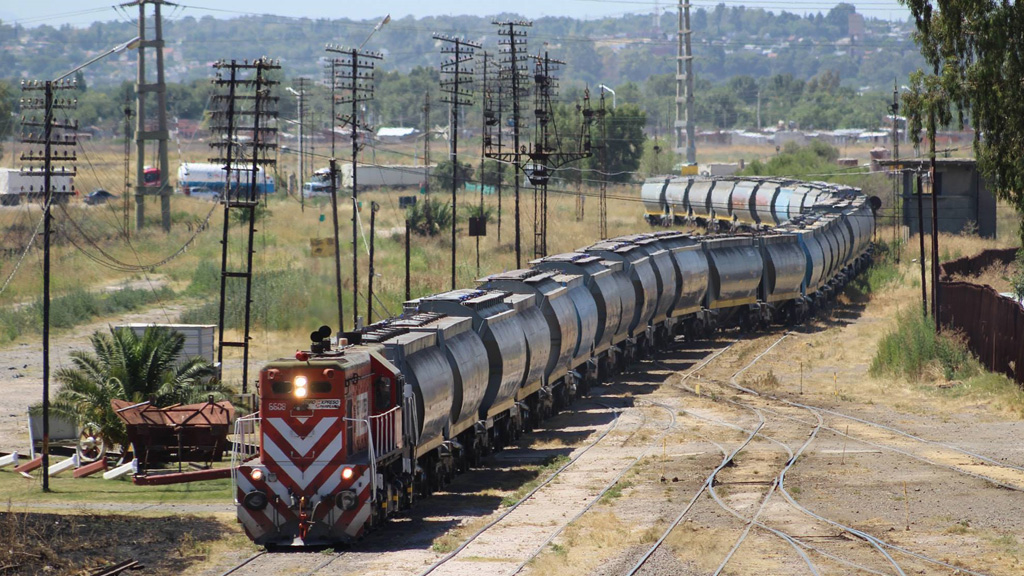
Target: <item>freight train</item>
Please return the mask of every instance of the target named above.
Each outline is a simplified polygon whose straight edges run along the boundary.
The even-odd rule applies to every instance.
[[[729,326],[750,329],[774,323],[798,323],[834,298],[838,290],[870,261],[875,203],[854,189],[786,184],[787,197],[780,201],[784,183],[761,181],[738,192],[740,180],[691,180],[683,184],[698,199],[697,184],[731,189],[728,201],[710,191],[703,206],[731,207],[709,215],[772,225],[766,231],[695,236],[664,229],[605,240],[577,251],[534,260],[529,268],[498,273],[479,280],[477,288],[452,291],[405,302],[403,314],[333,339],[327,326],[311,334],[311,349],[268,364],[259,373],[259,412],[238,421],[236,431],[243,445],[259,446],[253,458],[235,463],[233,477],[238,519],[253,542],[269,546],[332,544],[354,540],[450,482],[456,473],[478,464],[482,456],[503,447],[597,383],[676,338],[697,339]],[[648,182],[664,193],[676,179]],[[701,202],[689,203],[695,215]]]

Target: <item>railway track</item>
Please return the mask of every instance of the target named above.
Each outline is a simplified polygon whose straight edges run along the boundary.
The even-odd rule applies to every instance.
[[[724,419],[690,410],[684,411],[689,415],[746,434],[745,438],[731,451],[712,439],[707,440],[717,446],[723,456],[722,463],[714,469],[697,492],[659,539],[636,563],[629,574],[640,573],[648,560],[692,510],[702,492],[707,491],[721,508],[743,523],[742,531],[714,573],[721,573],[754,528],[780,538],[795,551],[811,574],[820,574],[817,562],[811,558],[812,554],[839,568],[877,574],[892,574],[923,573],[939,569],[971,574],[979,573],[900,546],[818,514],[801,505],[788,490],[785,483],[786,475],[820,432],[835,433],[840,431],[825,424],[825,415],[839,416],[833,412],[763,394],[738,384],[737,378],[789,336],[784,334],[726,381],[716,380],[704,381],[724,391],[732,390],[743,394],[743,398],[714,395],[714,402],[744,409],[756,416],[757,425],[745,427]],[[738,454],[754,444],[757,439],[774,444],[786,453],[785,463],[770,482],[761,481],[766,487],[759,496],[756,508],[748,504],[745,515],[718,493],[718,480],[727,465],[735,462]],[[776,493],[781,494],[791,508],[817,524],[819,530],[839,530],[843,538],[830,539],[829,544],[810,544],[808,536],[794,536],[792,521],[788,521],[769,500]],[[949,466],[891,447],[884,447],[909,457],[1006,487],[1003,483],[955,466]],[[806,439],[795,448],[796,442],[779,439],[785,426],[809,427],[811,432],[803,432]],[[855,551],[851,552],[847,544],[858,541],[868,544],[877,558],[872,560]],[[936,444],[884,425],[876,425],[896,435],[926,445]],[[682,376],[676,386],[696,395],[698,390],[683,383],[696,373],[692,370]],[[984,462],[984,457],[945,444],[941,447],[963,456],[973,456]],[[732,344],[704,361],[702,367],[730,348]],[[863,426],[872,427],[877,423],[856,417]],[[792,410],[807,413],[813,420],[791,414]],[[807,520],[798,525],[807,533]],[[771,521],[765,518],[781,517],[782,521]],[[776,419],[775,425],[769,425],[768,418]],[[1012,471],[1016,466],[1010,465],[1005,468]],[[884,562],[878,566],[879,556]],[[729,470],[735,475],[735,466]]]
[[[523,570],[529,562],[538,556],[570,525],[590,510],[631,471],[642,458],[649,453],[676,424],[674,412],[669,406],[651,405],[624,409],[617,423],[631,417],[631,427],[624,437],[613,437],[606,433],[595,439],[571,461],[553,473],[541,484],[515,504],[475,533],[456,549],[419,574],[462,574],[479,569],[480,558],[487,559],[488,572],[514,574]],[[647,414],[648,409],[664,413],[663,422],[652,440],[635,442],[640,432],[656,425]],[[565,499],[566,486],[586,490],[586,498]]]
[[[512,575],[525,571],[530,561],[548,551],[567,528],[587,514],[670,430],[685,427],[676,421],[676,415],[702,421],[737,438],[722,440],[723,434],[698,434],[719,452],[721,460],[659,538],[627,574],[646,574],[646,563],[683,521],[708,514],[708,505],[729,515],[735,534],[727,553],[723,554],[714,573],[742,571],[751,549],[764,550],[765,538],[777,540],[790,555],[783,565],[792,573],[826,574],[845,571],[858,573],[903,575],[939,571],[982,574],[888,540],[867,530],[850,526],[801,505],[787,483],[787,476],[814,443],[825,436],[834,442],[860,443],[925,466],[935,466],[1012,490],[1020,490],[1012,476],[1024,469],[950,444],[934,442],[895,427],[764,393],[739,383],[739,378],[790,336],[782,334],[729,377],[702,377],[700,395],[692,381],[717,359],[730,352],[740,339],[713,350],[679,377],[674,385],[699,399],[700,406],[682,408],[667,403],[636,400],[636,407],[604,408],[615,413],[614,421],[543,483],[420,574],[461,574],[470,571]],[[620,462],[606,475],[591,480],[595,491],[578,508],[546,521],[540,516],[546,494],[557,494],[560,479],[586,475],[585,465],[599,462],[595,452],[612,447],[620,449]],[[337,571],[341,552],[327,557],[319,552],[315,561],[301,561],[296,569],[295,554],[286,554],[290,572],[300,574],[350,573],[355,565]],[[761,478],[753,485],[742,464],[752,459],[747,452],[772,453],[771,458],[761,459]],[[266,574],[274,568],[257,560],[224,574]],[[742,486],[749,499],[740,505],[721,489],[725,486]],[[508,536],[507,530],[534,530],[540,536],[528,541]],[[641,431],[657,427],[654,441],[635,447]],[[762,471],[765,462],[772,464],[767,475]],[[873,440],[862,437],[864,431],[871,431]],[[851,428],[845,433],[839,428],[848,423]],[[622,448],[633,450],[623,459]],[[723,407],[732,411],[722,418]],[[618,392],[614,384],[604,389]],[[971,467],[986,468],[977,473]],[[960,463],[946,462],[957,457]]]
[[[286,550],[276,552],[260,551],[243,560],[220,574],[220,576],[249,576],[285,573],[296,576],[313,576],[317,574],[325,574],[324,570],[341,558],[345,556],[348,552],[328,548],[308,550],[304,549]]]

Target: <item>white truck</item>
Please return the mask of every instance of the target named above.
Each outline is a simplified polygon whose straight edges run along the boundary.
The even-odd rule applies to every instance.
[[[226,172],[223,165],[217,164],[184,162],[178,168],[178,191],[185,195],[201,197],[207,197],[219,200],[224,195],[224,191],[227,186],[229,193],[233,198],[239,195],[248,195],[251,183],[251,165],[237,164],[233,167],[230,185],[227,184]],[[267,174],[266,170],[260,165],[257,173],[256,190],[257,196],[274,193],[274,183],[272,175]]]
[[[45,197],[44,184],[44,176],[41,172],[25,173],[18,169],[6,168],[0,168],[0,205],[7,206],[17,206],[24,200],[41,200]],[[51,180],[51,189],[54,195],[54,203],[66,203],[70,197],[76,193],[74,187],[74,177],[69,175],[52,175]]]
[[[389,165],[357,164],[357,179],[360,189],[382,187],[420,187],[429,177],[435,166],[409,165]],[[351,163],[346,163],[339,166],[341,174],[341,183],[344,188],[352,189],[352,168]],[[329,182],[329,177],[325,178]]]

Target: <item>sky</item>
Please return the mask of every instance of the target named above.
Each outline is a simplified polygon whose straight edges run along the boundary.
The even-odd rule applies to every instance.
[[[378,2],[362,2],[331,0],[244,0],[177,0],[178,8],[164,7],[164,17],[192,16],[199,17],[208,15],[220,18],[228,18],[244,14],[269,14],[294,17],[367,20],[377,19],[389,13],[395,18],[470,14],[484,16],[507,12],[513,12],[530,19],[546,16],[567,16],[577,18],[613,17],[627,13],[651,13],[655,10],[675,7],[679,2],[668,0],[507,0],[440,1],[436,0],[385,0]],[[17,22],[28,28],[44,24],[55,26],[66,24],[84,27],[95,21],[128,20],[129,16],[112,8],[118,0],[49,0],[35,1],[3,0],[0,4],[0,19],[7,23]],[[734,0],[727,3],[778,12],[805,13],[827,12],[838,2],[823,0]],[[857,11],[867,17],[891,20],[905,20],[910,14],[897,0],[852,0],[847,2],[857,7]],[[693,7],[709,9],[718,4],[719,0],[690,0]]]

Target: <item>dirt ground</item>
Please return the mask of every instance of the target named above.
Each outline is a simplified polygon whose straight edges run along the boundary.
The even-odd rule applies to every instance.
[[[29,453],[29,442],[27,410],[30,405],[42,403],[42,352],[40,340],[36,339],[30,342],[25,341],[0,349],[0,403],[0,452],[8,453],[16,450],[25,456]],[[61,333],[51,337],[50,349],[51,361],[50,397],[54,397],[58,386],[53,377],[53,372],[69,365],[69,353],[75,350],[90,350],[89,337],[97,330],[106,331],[110,325],[134,323],[175,323],[184,309],[183,305],[170,304],[141,311],[126,314],[122,317],[93,322],[66,333]]]
[[[492,457],[486,468],[462,475],[445,491],[351,548],[264,555],[236,574],[419,574],[503,511],[523,484],[537,479],[539,464],[575,455],[611,428],[581,472],[564,474],[543,493],[543,505],[483,536],[452,564],[434,573],[507,574],[539,546],[543,550],[521,573],[613,575],[627,572],[692,499],[695,503],[640,574],[711,574],[728,558],[724,574],[808,573],[808,563],[771,528],[810,545],[804,552],[822,574],[895,573],[894,564],[907,574],[950,574],[961,568],[981,574],[1019,574],[1024,568],[1024,471],[1024,420],[998,395],[947,393],[961,383],[910,383],[870,378],[866,373],[877,341],[909,297],[900,290],[863,305],[848,305],[830,318],[786,336],[774,349],[757,358],[782,332],[740,341],[693,376],[684,377],[700,360],[732,339],[730,335],[699,350],[681,350],[644,364],[552,420],[548,428],[527,436],[521,445]],[[255,552],[223,509],[186,516],[158,505],[149,507],[145,519],[129,510],[115,517],[77,504],[72,515],[31,513],[29,503],[13,502],[0,526],[17,526],[53,551],[77,549],[68,533],[96,543],[93,528],[117,535],[118,548],[69,555],[69,564],[57,564],[39,545],[22,549],[62,573],[130,557],[143,561],[153,574],[219,575]],[[17,346],[0,352],[0,449],[22,448],[27,441],[23,411],[38,395],[38,350]],[[761,418],[762,434],[716,480],[713,494],[701,490],[704,480]],[[58,355],[86,344],[88,333],[105,322],[60,339]],[[870,535],[886,545],[891,562],[874,546],[852,535],[851,529]],[[811,440],[779,485],[777,481],[790,455]],[[755,397],[728,387],[730,380],[775,398]],[[25,563],[0,557],[0,573],[29,573],[5,565]],[[161,310],[124,321],[165,320]],[[602,494],[620,473],[615,490]],[[732,376],[756,359],[742,375]],[[815,431],[815,414],[823,424]]]

